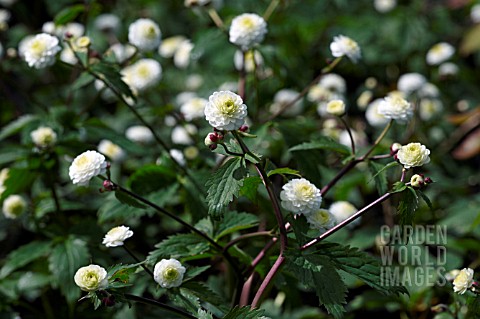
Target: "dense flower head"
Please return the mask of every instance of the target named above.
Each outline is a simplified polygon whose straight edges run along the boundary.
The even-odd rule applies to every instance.
[[[129,44],[126,44],[116,43],[112,45],[111,45],[108,51],[112,53],[115,57],[118,63],[122,63],[131,58],[135,53],[135,47]]]
[[[230,91],[220,91],[212,94],[209,98],[204,111],[206,119],[212,127],[222,130],[237,130],[244,124],[247,113],[247,107],[240,96]]]
[[[125,152],[121,147],[114,143],[109,140],[103,139],[105,140],[101,140],[98,146],[98,151],[103,154],[110,158],[113,161],[119,161],[123,160],[125,156]]]
[[[51,65],[55,63],[55,56],[61,49],[58,38],[54,36],[45,33],[41,33],[29,39],[28,41],[24,43],[24,47],[22,47],[22,53],[27,64],[31,67],[38,69],[44,68]]]
[[[21,215],[26,209],[27,205],[26,201],[24,200],[22,196],[13,194],[15,195],[9,195],[4,201],[2,206],[2,210],[5,217],[10,219],[14,219]]]
[[[141,18],[130,24],[128,32],[128,38],[129,42],[137,47],[141,51],[150,51],[156,49],[160,45],[161,39],[161,32],[159,26],[153,21],[151,19]]]
[[[297,179],[293,179],[284,185],[280,194],[281,204],[283,208],[296,214],[309,214],[319,209],[322,201],[322,197],[319,189],[313,184],[304,178]]]
[[[73,183],[73,184],[77,184],[80,186],[88,186],[90,179],[106,172],[107,163],[105,160],[105,156],[93,150],[89,150],[77,156],[73,161],[69,169],[69,175]]]
[[[458,74],[459,70],[459,68],[457,64],[450,62],[446,62],[439,65],[438,72],[440,77],[452,76],[456,76]]]
[[[164,38],[158,49],[158,53],[163,57],[165,58],[169,58],[173,57],[175,53],[178,49],[180,47],[181,43],[187,40],[186,36],[178,35],[176,36],[169,37],[165,39]]]
[[[298,98],[299,92],[295,90],[291,89],[280,89],[274,96],[273,102],[270,108],[270,113],[276,113],[287,104],[291,104],[294,100]],[[302,113],[303,109],[303,99],[301,98],[287,108],[282,114],[285,116],[296,116]]]
[[[197,134],[198,130],[195,125],[190,124],[186,124],[183,126],[180,125],[173,128],[171,136],[172,141],[174,144],[189,145],[193,144],[195,142],[194,141],[191,136],[195,136]]]
[[[358,211],[356,207],[354,205],[347,201],[337,201],[333,203],[332,203],[329,208],[330,213],[333,215],[337,223],[340,223],[348,218],[354,214]],[[360,223],[360,219],[359,218],[354,221],[350,223],[347,227],[353,227],[359,223]]]
[[[426,60],[427,64],[432,65],[437,65],[449,59],[455,52],[455,48],[451,45],[448,43],[444,42],[440,42],[431,47],[427,53],[426,58]]]
[[[194,44],[189,40],[185,40],[180,43],[177,49],[174,54],[173,59],[174,64],[177,68],[184,69],[189,66],[191,55],[191,53],[194,47]]]
[[[237,70],[244,70],[249,73],[254,71],[263,65],[264,61],[261,53],[257,50],[251,50],[244,52],[240,50],[237,50],[234,55],[234,65]]]
[[[107,271],[102,267],[97,265],[91,264],[91,265],[79,268],[74,276],[74,280],[77,286],[78,286],[84,291],[97,291],[95,290],[106,288],[108,285],[107,275]]]
[[[373,101],[367,106],[367,108],[365,113],[365,117],[367,121],[371,126],[376,127],[381,127],[385,126],[388,122],[389,120],[383,115],[378,112],[378,107],[380,104],[382,100],[381,99],[377,99]]]
[[[233,19],[231,25],[229,32],[229,41],[234,44],[240,47],[244,51],[245,51],[253,47],[254,45],[262,42],[267,32],[267,24],[264,19],[260,16],[256,14],[252,13],[246,13],[238,16]]]
[[[411,104],[407,101],[401,97],[397,95],[386,96],[379,104],[378,107],[378,113],[382,115],[386,118],[395,120],[400,123],[406,123],[413,115],[413,108]]]
[[[421,99],[419,105],[419,115],[422,120],[427,121],[431,119],[442,111],[443,107],[441,100],[437,99]]]
[[[57,139],[57,135],[53,129],[49,127],[47,127],[41,126],[35,130],[30,133],[31,138],[35,145],[41,148],[43,148],[51,146],[55,144]]]
[[[314,211],[311,213],[306,215],[307,221],[310,225],[311,228],[316,229],[322,232],[323,232],[331,228],[335,225],[335,217],[326,209],[321,209]]]
[[[339,57],[346,56],[355,63],[361,58],[361,51],[359,46],[357,42],[356,42],[350,38],[343,35],[338,35],[340,36],[335,36],[333,42],[330,44],[330,48],[334,57]]]
[[[410,183],[412,187],[416,187],[418,188],[423,186],[425,182],[425,180],[423,176],[419,174],[415,174],[411,177],[410,182]]]
[[[3,31],[8,29],[8,22],[11,16],[9,11],[4,9],[0,9],[0,31]]]
[[[99,31],[108,32],[115,32],[120,28],[121,24],[120,18],[117,15],[109,13],[105,13],[99,15],[95,18],[94,23],[95,28],[99,30]]]
[[[123,81],[128,84],[132,90],[136,92],[140,92],[144,91],[149,88],[154,86],[160,81],[162,74],[162,70],[161,66],[159,62],[153,59],[142,59],[135,62],[135,63],[124,68],[121,72]]]
[[[163,259],[155,265],[154,270],[154,280],[163,288],[170,288],[177,287],[181,285],[186,268],[176,259]]]
[[[103,240],[102,244],[106,245],[108,247],[115,247],[124,245],[124,241],[129,238],[133,236],[133,231],[131,231],[128,227],[121,225],[123,226],[118,226],[113,228],[107,232]]]
[[[385,13],[390,11],[396,7],[396,0],[374,0],[374,7],[377,11],[381,13]]]
[[[136,125],[128,128],[125,133],[126,137],[130,140],[139,143],[145,143],[145,144],[149,143],[153,141],[154,137],[152,133],[148,128],[148,127],[141,125]]]
[[[206,99],[198,97],[193,97],[186,102],[181,105],[180,110],[186,121],[191,121],[195,119],[203,117],[205,113],[204,114],[205,107],[208,102]]]
[[[421,166],[430,162],[429,153],[430,155],[430,150],[426,148],[426,146],[419,143],[409,143],[409,144],[401,146],[396,155],[399,162],[403,165],[406,170],[412,167],[416,167]]]
[[[343,100],[335,99],[337,100],[333,100],[327,103],[326,108],[326,112],[331,115],[337,116],[341,116],[345,114],[345,110],[346,108],[345,104]]]
[[[4,168],[0,170],[0,196],[1,196],[3,192],[4,192],[6,188],[5,183],[9,176],[10,169],[8,168]]]
[[[454,290],[454,292],[461,294],[464,294],[473,284],[473,277],[474,273],[473,269],[469,268],[463,268],[458,274],[455,278],[453,282]]]
[[[398,90],[407,94],[413,93],[423,87],[423,85],[427,82],[426,77],[418,73],[405,73],[399,77],[397,84],[397,88]]]

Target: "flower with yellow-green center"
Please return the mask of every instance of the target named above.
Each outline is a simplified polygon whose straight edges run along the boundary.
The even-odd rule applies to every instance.
[[[161,287],[166,288],[171,288],[180,286],[182,283],[183,277],[186,270],[178,260],[174,259],[163,259],[155,265],[154,270],[154,279]]]
[[[206,119],[211,126],[220,130],[237,130],[244,124],[247,113],[247,107],[240,96],[230,91],[220,91],[212,94],[209,98],[204,111]]]
[[[0,172],[0,197],[5,190],[6,189],[5,182],[8,179],[10,170],[8,169],[10,168],[3,168]]]
[[[444,42],[440,42],[431,47],[427,53],[426,58],[426,60],[427,64],[432,65],[437,65],[449,59],[455,52],[455,48],[451,45],[448,43]]]
[[[331,228],[335,225],[335,219],[333,215],[326,209],[320,209],[306,215],[307,222],[309,223],[311,228],[319,230],[321,232],[323,232]]]
[[[282,190],[280,194],[281,204],[283,208],[296,214],[309,214],[319,209],[322,201],[322,197],[319,189],[313,184],[304,178],[300,178],[298,179],[294,179],[283,185]]]
[[[141,59],[134,63],[124,68],[121,72],[123,81],[135,92],[142,92],[146,90],[151,87],[155,86],[160,80],[162,75],[162,70],[161,66],[159,62],[153,59]]]
[[[4,201],[3,203],[2,210],[5,217],[10,219],[14,219],[21,215],[26,209],[27,205],[26,201],[24,200],[22,196],[18,195],[9,195]]]
[[[89,47],[91,43],[91,39],[87,36],[82,36],[77,39],[76,38],[75,44],[78,48],[83,49],[87,48]]]
[[[186,102],[181,105],[180,110],[186,121],[192,121],[193,119],[200,118],[204,116],[204,113],[205,107],[208,102],[206,99],[197,97],[193,97]]]
[[[97,265],[91,264],[91,265],[79,268],[74,276],[74,280],[77,286],[79,286],[81,290],[91,292],[89,291],[94,291],[108,287],[107,272],[103,267]]]
[[[233,19],[231,25],[229,32],[229,41],[234,44],[240,47],[244,51],[246,51],[254,46],[254,45],[262,42],[267,32],[267,24],[265,20],[260,16],[256,14],[252,13],[246,13],[238,16]]]
[[[53,129],[49,127],[45,127],[41,126],[35,130],[30,133],[32,140],[37,147],[44,148],[51,146],[55,144],[57,139],[57,135]]]
[[[334,57],[338,57],[347,56],[352,62],[356,63],[361,57],[361,51],[358,43],[350,38],[343,35],[338,35],[340,36],[335,36],[333,41],[330,45],[330,48]]]
[[[27,62],[29,66],[38,69],[44,68],[51,65],[55,63],[55,56],[61,49],[58,38],[54,36],[45,33],[41,33],[33,37],[26,42],[22,46],[22,53],[26,62]]]
[[[105,156],[93,150],[89,150],[77,156],[73,161],[69,169],[69,175],[73,183],[82,186],[88,186],[90,179],[106,172],[107,163],[105,160]]]
[[[358,211],[357,209],[354,205],[347,201],[337,201],[333,203],[332,203],[329,208],[330,213],[333,215],[337,223],[340,223],[350,217]],[[353,227],[360,223],[360,218],[358,218],[347,226],[349,228]]]
[[[418,188],[423,186],[425,181],[424,177],[418,174],[414,174],[411,178],[410,181],[411,186],[414,187]]]
[[[408,169],[412,167],[416,167],[421,166],[430,162],[429,153],[430,155],[430,150],[423,145],[419,143],[410,143],[401,147],[400,147],[396,155],[396,157],[400,163],[404,166],[405,169]]]
[[[343,100],[333,100],[329,102],[328,101],[326,108],[326,112],[331,115],[337,116],[341,116],[345,114],[345,108],[346,108],[345,104]]]
[[[108,231],[103,240],[102,244],[106,245],[108,247],[115,247],[124,245],[124,241],[129,238],[133,236],[133,231],[132,231],[127,227],[122,225],[122,226],[115,227]]]
[[[458,274],[455,278],[453,282],[454,290],[454,292],[461,294],[464,294],[473,284],[473,277],[474,273],[473,269],[469,268],[463,268]]]
[[[120,161],[124,159],[126,155],[124,150],[119,146],[115,144],[109,140],[101,140],[98,146],[98,151],[103,154],[110,158],[113,161]]]
[[[160,45],[161,39],[161,32],[159,26],[155,22],[150,19],[141,18],[132,23],[129,27],[128,34],[128,38],[129,42],[137,47],[141,51],[150,51],[156,49]]]
[[[395,120],[400,123],[406,123],[413,115],[413,108],[411,104],[400,96],[396,94],[385,97],[379,104],[378,107],[378,113],[382,115],[386,118]]]
[[[140,125],[136,125],[128,128],[125,133],[126,137],[130,140],[139,143],[143,144],[147,144],[153,141],[154,137],[152,133],[148,128],[148,127]]]

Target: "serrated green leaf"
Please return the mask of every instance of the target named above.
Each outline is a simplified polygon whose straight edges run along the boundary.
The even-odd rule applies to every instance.
[[[313,141],[303,143],[295,146],[289,149],[290,152],[300,151],[315,150],[327,150],[334,151],[341,154],[345,155],[349,155],[351,152],[350,148],[333,140],[331,137],[322,136]]]
[[[22,130],[25,126],[34,121],[38,119],[38,116],[34,115],[27,114],[19,117],[8,124],[1,129],[0,134],[0,141],[3,140],[8,137],[17,133]]]
[[[243,196],[247,197],[248,199],[254,203],[256,203],[258,194],[258,187],[262,182],[261,178],[258,176],[251,176],[245,178],[242,186],[240,189],[240,195]]]
[[[333,265],[324,261],[321,270],[317,272],[312,272],[313,282],[317,296],[319,299],[320,305],[323,305],[331,315],[333,315],[335,319],[342,318],[345,311],[343,306],[346,302],[345,298],[347,289],[342,279]]]
[[[301,177],[301,175],[299,171],[286,167],[282,168],[279,168],[272,170],[267,173],[268,178],[269,177],[276,174],[285,175],[294,175],[300,177]]]
[[[123,191],[118,189],[119,190],[115,190],[115,197],[122,203],[131,207],[139,208],[144,210],[147,206],[142,203],[127,193]]]
[[[207,266],[197,267],[189,267],[186,272],[183,280],[184,282],[192,279],[209,269],[212,266],[208,265]]]
[[[209,243],[202,237],[196,234],[192,233],[181,234],[173,235],[164,240],[155,246],[157,249],[150,252],[147,260],[156,260],[159,258],[167,257],[170,258],[179,258],[198,255],[203,253],[209,250]]]
[[[79,288],[75,283],[73,279],[76,272],[79,268],[88,264],[89,260],[89,253],[86,244],[83,240],[71,236],[53,247],[49,259],[49,268],[52,274],[55,284],[60,287],[61,292],[69,303],[74,303],[79,297],[81,292]]]
[[[198,309],[201,308],[199,298],[188,289],[181,287],[176,290],[177,291],[168,290],[167,294],[168,294],[170,300],[175,304],[181,308],[186,309],[190,313],[195,315],[198,313]]]
[[[118,281],[125,284],[129,282],[129,278],[131,274],[133,274],[140,265],[144,263],[145,262],[140,262],[142,263],[130,264],[119,264],[111,266],[107,271],[109,281],[113,282]],[[109,287],[111,287],[110,284]]]
[[[72,91],[74,91],[84,87],[85,86],[89,85],[91,83],[95,80],[95,77],[89,73],[85,72],[84,72],[72,83],[71,87],[70,87]]]
[[[197,314],[197,318],[200,319],[213,319],[213,318],[212,314],[202,309],[199,309]]]
[[[225,319],[256,319],[260,318],[263,314],[265,310],[259,309],[251,309],[250,306],[246,306],[242,307],[237,306],[234,308],[222,318]]]
[[[246,170],[243,164],[242,158],[231,158],[222,166],[207,180],[206,185],[208,189],[208,194],[206,199],[209,207],[209,213],[213,218],[217,219],[224,214],[224,212],[228,204],[232,201],[234,197],[239,195],[240,188],[243,183],[243,178],[246,174]]]
[[[81,4],[76,4],[78,5],[73,5],[66,8],[62,10],[55,16],[54,21],[55,25],[60,26],[58,25],[63,25],[74,20],[79,14],[85,11],[85,5]]]
[[[147,194],[165,187],[171,185],[176,179],[176,173],[169,168],[159,165],[149,164],[138,169],[130,176],[127,183],[132,190],[134,192],[141,195]]]
[[[104,203],[99,209],[97,213],[98,217],[98,222],[101,224],[107,222],[114,222],[118,224],[124,223],[124,222],[133,217],[140,217],[148,211],[142,209],[138,209],[134,207],[127,206],[116,199],[114,194],[109,194],[104,201]]]
[[[215,239],[216,240],[224,236],[240,230],[247,229],[257,225],[259,222],[258,217],[252,214],[246,213],[238,213],[234,211],[229,212],[225,213],[224,218],[218,223]]]
[[[414,214],[418,206],[418,197],[415,191],[412,187],[408,186],[404,192],[402,192],[402,196],[400,199],[398,207],[397,212],[400,216],[400,222],[401,226],[406,225],[412,225],[414,218]]]
[[[368,161],[368,165],[370,170],[372,174],[372,178],[371,180],[366,183],[368,183],[373,179],[375,181],[375,185],[380,196],[386,193],[388,189],[387,187],[388,187],[387,177],[385,172],[386,166],[380,164],[373,161]]]
[[[113,91],[117,93],[133,99],[136,99],[131,90],[129,86],[123,81],[120,73],[118,68],[114,65],[103,62],[99,62],[90,66],[90,71],[94,73],[102,79],[106,83],[108,88],[113,88]]]
[[[477,319],[479,318],[480,310],[480,299],[477,294],[476,296],[468,296],[467,303],[468,307],[468,311],[466,317],[468,319]]]
[[[212,222],[209,216],[198,221],[194,226],[197,229],[208,235],[209,237],[213,237],[214,231],[214,227]]]
[[[294,218],[289,218],[289,220],[291,224],[297,241],[300,245],[306,242],[308,238],[306,234],[309,231],[310,227],[304,215],[302,214]]]
[[[421,197],[425,202],[431,211],[433,211],[433,206],[429,198],[425,193],[420,190],[416,190],[418,194],[420,194]]]
[[[14,271],[41,257],[46,255],[49,251],[51,246],[51,242],[35,241],[20,247],[13,251],[7,256],[4,264],[0,271],[0,280],[6,277]]]
[[[206,302],[214,306],[224,312],[226,312],[229,310],[229,306],[227,302],[223,299],[218,294],[213,291],[206,285],[202,283],[193,281],[189,281],[182,284],[182,288],[187,289],[191,292],[190,293],[198,297],[202,302]]]
[[[391,193],[399,193],[404,191],[407,187],[407,186],[404,182],[398,181],[393,184],[393,188],[388,192]]]

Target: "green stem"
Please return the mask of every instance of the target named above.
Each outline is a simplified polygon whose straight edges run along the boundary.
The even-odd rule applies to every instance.
[[[175,314],[182,318],[197,319],[196,317],[185,312],[181,310],[160,302],[150,299],[130,294],[124,294],[124,297],[128,300],[129,300],[141,303],[158,307]]]
[[[367,153],[363,155],[360,159],[363,161],[364,160],[371,154],[376,147],[386,135],[389,130],[392,126],[394,120],[390,120],[390,121],[379,136],[375,141],[374,143]]]
[[[217,9],[212,8],[208,8],[208,13],[210,17],[215,24],[220,30],[225,31],[224,29],[224,25],[223,21],[216,10]]]
[[[125,242],[122,246],[125,250],[140,266],[153,278],[154,278],[154,273],[141,262],[133,253],[126,245]]]
[[[268,20],[275,10],[280,2],[280,0],[272,0],[266,10],[263,16],[264,20],[267,21],[269,21]]]
[[[349,126],[345,120],[341,117],[339,117],[340,120],[343,124],[345,128],[346,129],[349,136],[351,143],[352,153],[355,157],[356,150],[355,152],[355,143],[353,135],[351,130]]]

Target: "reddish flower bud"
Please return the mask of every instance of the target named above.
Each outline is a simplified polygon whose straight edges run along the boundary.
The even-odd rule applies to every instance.
[[[249,128],[247,125],[243,125],[238,129],[242,132],[247,132]]]

